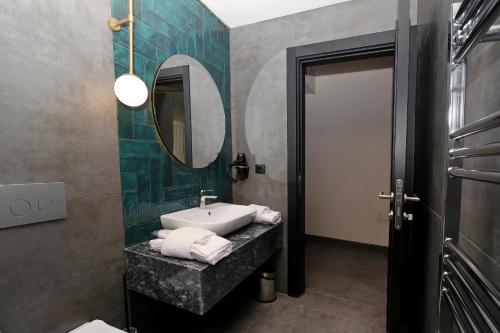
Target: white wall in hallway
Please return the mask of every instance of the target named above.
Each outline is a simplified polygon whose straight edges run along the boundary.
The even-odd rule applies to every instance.
[[[306,178],[306,233],[314,235],[384,246],[388,246],[388,202],[377,199],[378,190],[388,191],[390,186],[391,150],[391,131],[393,84],[393,56],[382,57],[317,66],[312,69],[308,81],[314,81],[311,92],[306,95]]]

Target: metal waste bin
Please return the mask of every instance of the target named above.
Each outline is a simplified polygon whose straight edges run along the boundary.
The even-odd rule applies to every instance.
[[[275,282],[276,274],[273,272],[259,272],[259,287],[257,295],[257,301],[266,303],[276,301],[277,295],[275,289]]]

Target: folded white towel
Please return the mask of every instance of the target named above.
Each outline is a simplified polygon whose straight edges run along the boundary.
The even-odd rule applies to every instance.
[[[191,248],[191,254],[193,259],[213,265],[230,254],[232,250],[232,243],[226,239],[215,235],[209,238],[205,244],[194,244]]]
[[[104,322],[105,321],[99,320],[95,320],[87,323],[67,333],[122,333],[125,331],[120,330],[109,325]]]
[[[276,211],[271,210],[269,207],[252,204],[248,206],[256,209],[257,212],[254,219],[254,222],[268,223],[273,224],[277,224],[281,222],[281,213]]]
[[[161,247],[161,251],[162,255],[176,257],[180,258],[193,259],[190,252],[191,248],[194,244],[205,244],[211,236],[215,236],[215,233],[207,230],[196,228],[186,227],[173,230],[166,235],[163,242]]]
[[[219,261],[227,256],[231,253],[233,244],[229,241],[216,235],[215,233],[201,229],[193,228],[180,228],[182,229],[173,230],[167,233],[163,233],[164,238],[158,238],[150,241],[149,243],[151,250],[162,253],[162,255],[187,259],[192,259],[214,265]],[[176,235],[180,238],[175,240]],[[159,232],[157,235],[160,236]],[[191,239],[186,239],[191,237]]]
[[[153,232],[152,234],[159,238],[160,238],[164,239],[168,233],[169,233],[173,230],[165,229],[161,229],[163,230],[158,230]]]

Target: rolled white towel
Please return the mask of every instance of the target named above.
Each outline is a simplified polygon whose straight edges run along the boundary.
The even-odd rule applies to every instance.
[[[161,229],[163,230],[157,230],[152,232],[152,234],[158,238],[160,238],[164,239],[168,233],[169,233],[173,230],[165,229]]]
[[[149,242],[150,248],[153,251],[157,252],[161,252],[161,248],[164,240],[163,238],[156,238],[158,239],[154,239]]]
[[[194,244],[191,248],[191,255],[193,259],[210,264],[211,265],[215,265],[219,261],[227,256],[231,253],[233,244],[228,240],[218,236],[214,235],[209,238],[205,244]]]
[[[257,212],[254,219],[254,222],[268,223],[272,224],[276,224],[281,222],[281,213],[276,211],[271,210],[269,207],[252,204],[248,206],[256,209]]]
[[[262,213],[262,222],[273,224],[277,224],[281,222],[281,213],[276,211],[268,210]]]
[[[265,211],[271,209],[268,207],[259,205],[251,204],[248,206],[256,210],[256,213],[254,218],[254,222],[262,222],[262,213]]]
[[[192,259],[190,251],[194,244],[205,244],[211,236],[215,236],[215,233],[207,230],[197,228],[186,227],[173,230],[166,235],[162,243],[161,250],[162,255],[188,259]]]

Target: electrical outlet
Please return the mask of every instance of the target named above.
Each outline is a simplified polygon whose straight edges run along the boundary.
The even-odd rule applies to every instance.
[[[256,164],[255,167],[255,172],[258,174],[265,174],[266,172],[266,166],[262,164]]]

